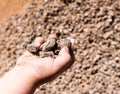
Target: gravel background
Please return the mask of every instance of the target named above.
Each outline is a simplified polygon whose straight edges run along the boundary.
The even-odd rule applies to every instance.
[[[36,90],[35,94],[120,94],[120,0],[31,0],[31,2],[27,9],[23,13],[14,15],[9,19],[4,24],[0,26],[0,76],[4,75],[4,73],[13,68],[15,64],[16,60],[24,51],[23,47],[27,41],[27,43],[32,42],[35,37],[40,36],[47,38],[49,34],[57,33],[61,35],[60,38],[64,38],[69,36],[75,38],[75,54],[76,60],[73,66],[65,72],[52,82],[45,84],[41,86]]]

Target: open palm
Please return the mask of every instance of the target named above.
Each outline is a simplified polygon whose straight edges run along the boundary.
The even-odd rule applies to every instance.
[[[74,56],[72,55],[71,54],[71,50],[68,49],[68,47],[63,47],[60,52],[57,58],[54,58],[56,59],[49,57],[41,58],[37,56],[36,56],[31,53],[27,51],[18,59],[16,66],[18,66],[22,68],[24,68],[30,72],[33,77],[35,77],[39,80],[44,80],[46,79],[51,80],[55,78],[58,74],[63,72],[66,68],[72,64],[74,60]],[[36,47],[40,47],[40,46],[44,41],[42,37],[39,37],[35,39],[34,44]],[[48,38],[48,39],[55,38],[57,37],[54,35],[50,35]]]

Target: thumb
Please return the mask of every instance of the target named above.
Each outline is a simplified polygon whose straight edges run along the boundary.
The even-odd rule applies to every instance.
[[[54,73],[61,71],[63,68],[64,70],[67,64],[68,66],[69,62],[70,64],[71,56],[69,52],[69,48],[67,47],[63,47],[60,52],[57,58],[54,60],[53,65],[53,72],[56,72]]]

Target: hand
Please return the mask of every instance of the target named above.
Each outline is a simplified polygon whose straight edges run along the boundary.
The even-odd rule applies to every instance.
[[[6,73],[0,80],[0,94],[33,94],[34,91],[37,86],[49,81],[53,80],[55,78],[61,73],[66,70],[69,66],[73,64],[74,58],[73,52],[71,48],[68,49],[68,47],[63,47],[60,52],[58,56],[58,57],[54,58],[56,59],[50,57],[42,58],[39,57],[34,55],[27,51],[17,60],[16,65],[13,69]],[[42,37],[39,37],[35,39],[34,44],[36,47],[40,47],[40,46],[44,41]],[[48,39],[52,38],[56,38],[56,36],[54,35],[50,35]]]
[[[74,57],[72,49],[71,51],[72,48],[69,49],[68,47],[63,47],[60,52],[57,58],[54,58],[56,59],[50,57],[42,58],[39,57],[34,55],[31,53],[27,51],[17,60],[16,67],[21,68],[23,70],[27,70],[27,72],[29,72],[32,76],[33,77],[37,80],[43,82],[43,83],[54,79],[55,78],[61,73],[66,70],[69,66],[73,64],[74,60]],[[44,39],[41,37],[39,37],[35,39],[34,44],[36,47],[40,47],[41,44],[44,43]],[[48,38],[48,40],[52,38],[56,38],[56,36],[54,35],[50,35]]]

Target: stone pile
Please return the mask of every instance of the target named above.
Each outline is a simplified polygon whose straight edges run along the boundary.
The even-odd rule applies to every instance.
[[[120,1],[118,0],[76,0],[70,3],[69,0],[31,0],[31,4],[28,7],[24,13],[14,15],[4,24],[0,26],[0,65],[1,63],[0,70],[0,74],[1,76],[7,71],[14,67],[17,58],[25,51],[24,47],[26,43],[31,44],[37,36],[41,36],[46,39],[49,34],[55,34],[59,35],[59,39],[70,37],[74,38],[75,43],[74,48],[75,56],[76,60],[72,67],[65,72],[61,75],[55,80],[49,83],[47,83],[41,86],[36,90],[35,94],[120,94]]]

